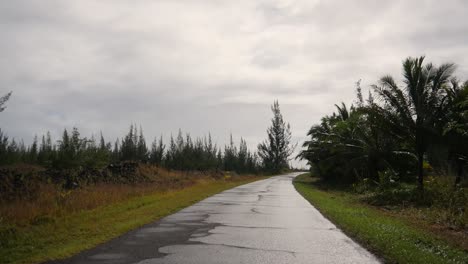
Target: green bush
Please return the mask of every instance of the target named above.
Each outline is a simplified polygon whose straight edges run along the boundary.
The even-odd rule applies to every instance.
[[[399,184],[391,188],[384,188],[386,189],[377,188],[375,192],[371,193],[370,195],[366,197],[367,202],[373,205],[392,205],[396,206],[397,205],[401,205],[405,206],[411,204],[420,204],[420,202],[417,188],[415,186],[404,184]]]
[[[426,199],[430,200],[432,206],[443,210],[438,210],[439,214],[437,217],[439,220],[459,228],[463,228],[467,226],[468,222],[468,190],[460,186],[456,186],[453,182],[453,179],[446,177],[438,177],[440,178],[431,177],[427,182],[427,186],[425,194]]]
[[[383,191],[396,188],[398,185],[397,180],[398,182],[398,177],[396,174],[393,170],[388,169],[382,172],[378,172],[379,179],[378,188],[379,190]]]
[[[374,190],[375,184],[372,184],[372,181],[368,178],[364,178],[353,184],[352,183],[352,187],[353,191],[359,194],[363,194],[368,193]]]

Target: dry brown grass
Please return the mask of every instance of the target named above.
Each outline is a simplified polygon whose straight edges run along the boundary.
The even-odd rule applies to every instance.
[[[147,165],[140,165],[137,172],[149,179],[148,182],[132,184],[102,183],[84,186],[73,190],[66,190],[57,185],[41,183],[38,191],[34,199],[18,199],[11,201],[0,201],[0,224],[12,224],[18,226],[24,226],[53,220],[58,217],[123,201],[133,197],[142,196],[157,192],[164,192],[170,190],[175,190],[190,186],[203,181],[224,180],[234,181],[245,179],[245,176],[229,177],[224,177],[223,173],[208,172],[210,173],[170,171],[153,166]]]
[[[35,199],[27,198],[5,199],[13,202],[0,204],[0,233],[0,263],[16,263],[21,264],[36,263],[69,257],[83,250],[91,248],[128,231],[159,219],[212,195],[239,185],[262,179],[262,176],[233,176],[216,173],[179,172],[163,170],[153,167],[139,166],[137,178],[145,182],[137,184],[126,184],[106,183],[82,185],[81,188],[70,191],[66,191],[52,184],[43,184],[33,192]],[[113,180],[106,179],[108,183]]]

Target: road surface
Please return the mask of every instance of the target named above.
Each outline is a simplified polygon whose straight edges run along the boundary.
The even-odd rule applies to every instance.
[[[223,263],[328,263],[380,263],[374,256],[350,239],[325,218],[299,194],[295,191],[291,180],[298,174],[287,174],[255,182],[234,188],[213,196],[158,221],[128,233],[111,241],[66,260],[52,263],[80,263],[103,264],[126,263],[153,264],[165,263],[174,264],[191,263],[196,264]]]

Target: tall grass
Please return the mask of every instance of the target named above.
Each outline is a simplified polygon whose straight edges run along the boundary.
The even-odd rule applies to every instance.
[[[249,175],[238,176],[226,175],[219,172],[202,173],[198,172],[184,172],[170,171],[151,166],[141,165],[138,169],[138,173],[148,180],[143,183],[128,184],[102,183],[90,185],[84,185],[77,189],[67,190],[56,184],[45,183],[40,185],[35,194],[35,199],[23,198],[0,202],[0,263],[39,263],[44,261],[65,258],[85,249],[91,248],[130,230],[163,217],[221,191],[262,178]]]
[[[69,190],[62,187],[61,185],[49,183],[39,183],[35,193],[34,198],[26,197],[19,197],[13,200],[0,200],[0,225],[6,225],[25,226],[31,224],[36,224],[40,222],[82,211],[94,209],[99,207],[123,201],[133,197],[144,196],[156,192],[163,192],[169,190],[175,190],[194,185],[196,183],[202,181],[211,181],[214,179],[220,179],[225,176],[219,173],[211,172],[207,173],[171,171],[153,166],[147,165],[140,165],[138,169],[138,173],[148,179],[149,181],[131,184],[113,183],[100,183],[82,186],[78,188]]]

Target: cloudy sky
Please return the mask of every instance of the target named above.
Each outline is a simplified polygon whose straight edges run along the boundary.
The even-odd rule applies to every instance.
[[[12,90],[13,94],[6,110],[0,114],[0,127],[9,135],[30,142],[33,136],[50,130],[53,135],[59,135],[64,128],[78,127],[85,136],[102,131],[109,141],[126,133],[130,123],[141,124],[148,139],[161,134],[167,137],[181,129],[197,136],[210,132],[218,143],[225,144],[231,132],[237,141],[242,135],[252,148],[264,138],[271,114],[269,106],[275,99],[279,100],[285,119],[291,123],[295,142],[304,140],[306,131],[324,115],[333,111],[333,104],[343,101],[350,104],[354,99],[354,83],[361,78],[364,90],[384,74],[391,74],[400,79],[401,62],[405,57],[424,55],[433,63],[454,62],[458,64],[457,76],[468,80],[468,1],[402,1],[226,0],[90,0],[62,1],[34,0],[24,1],[0,1],[0,95]]]

